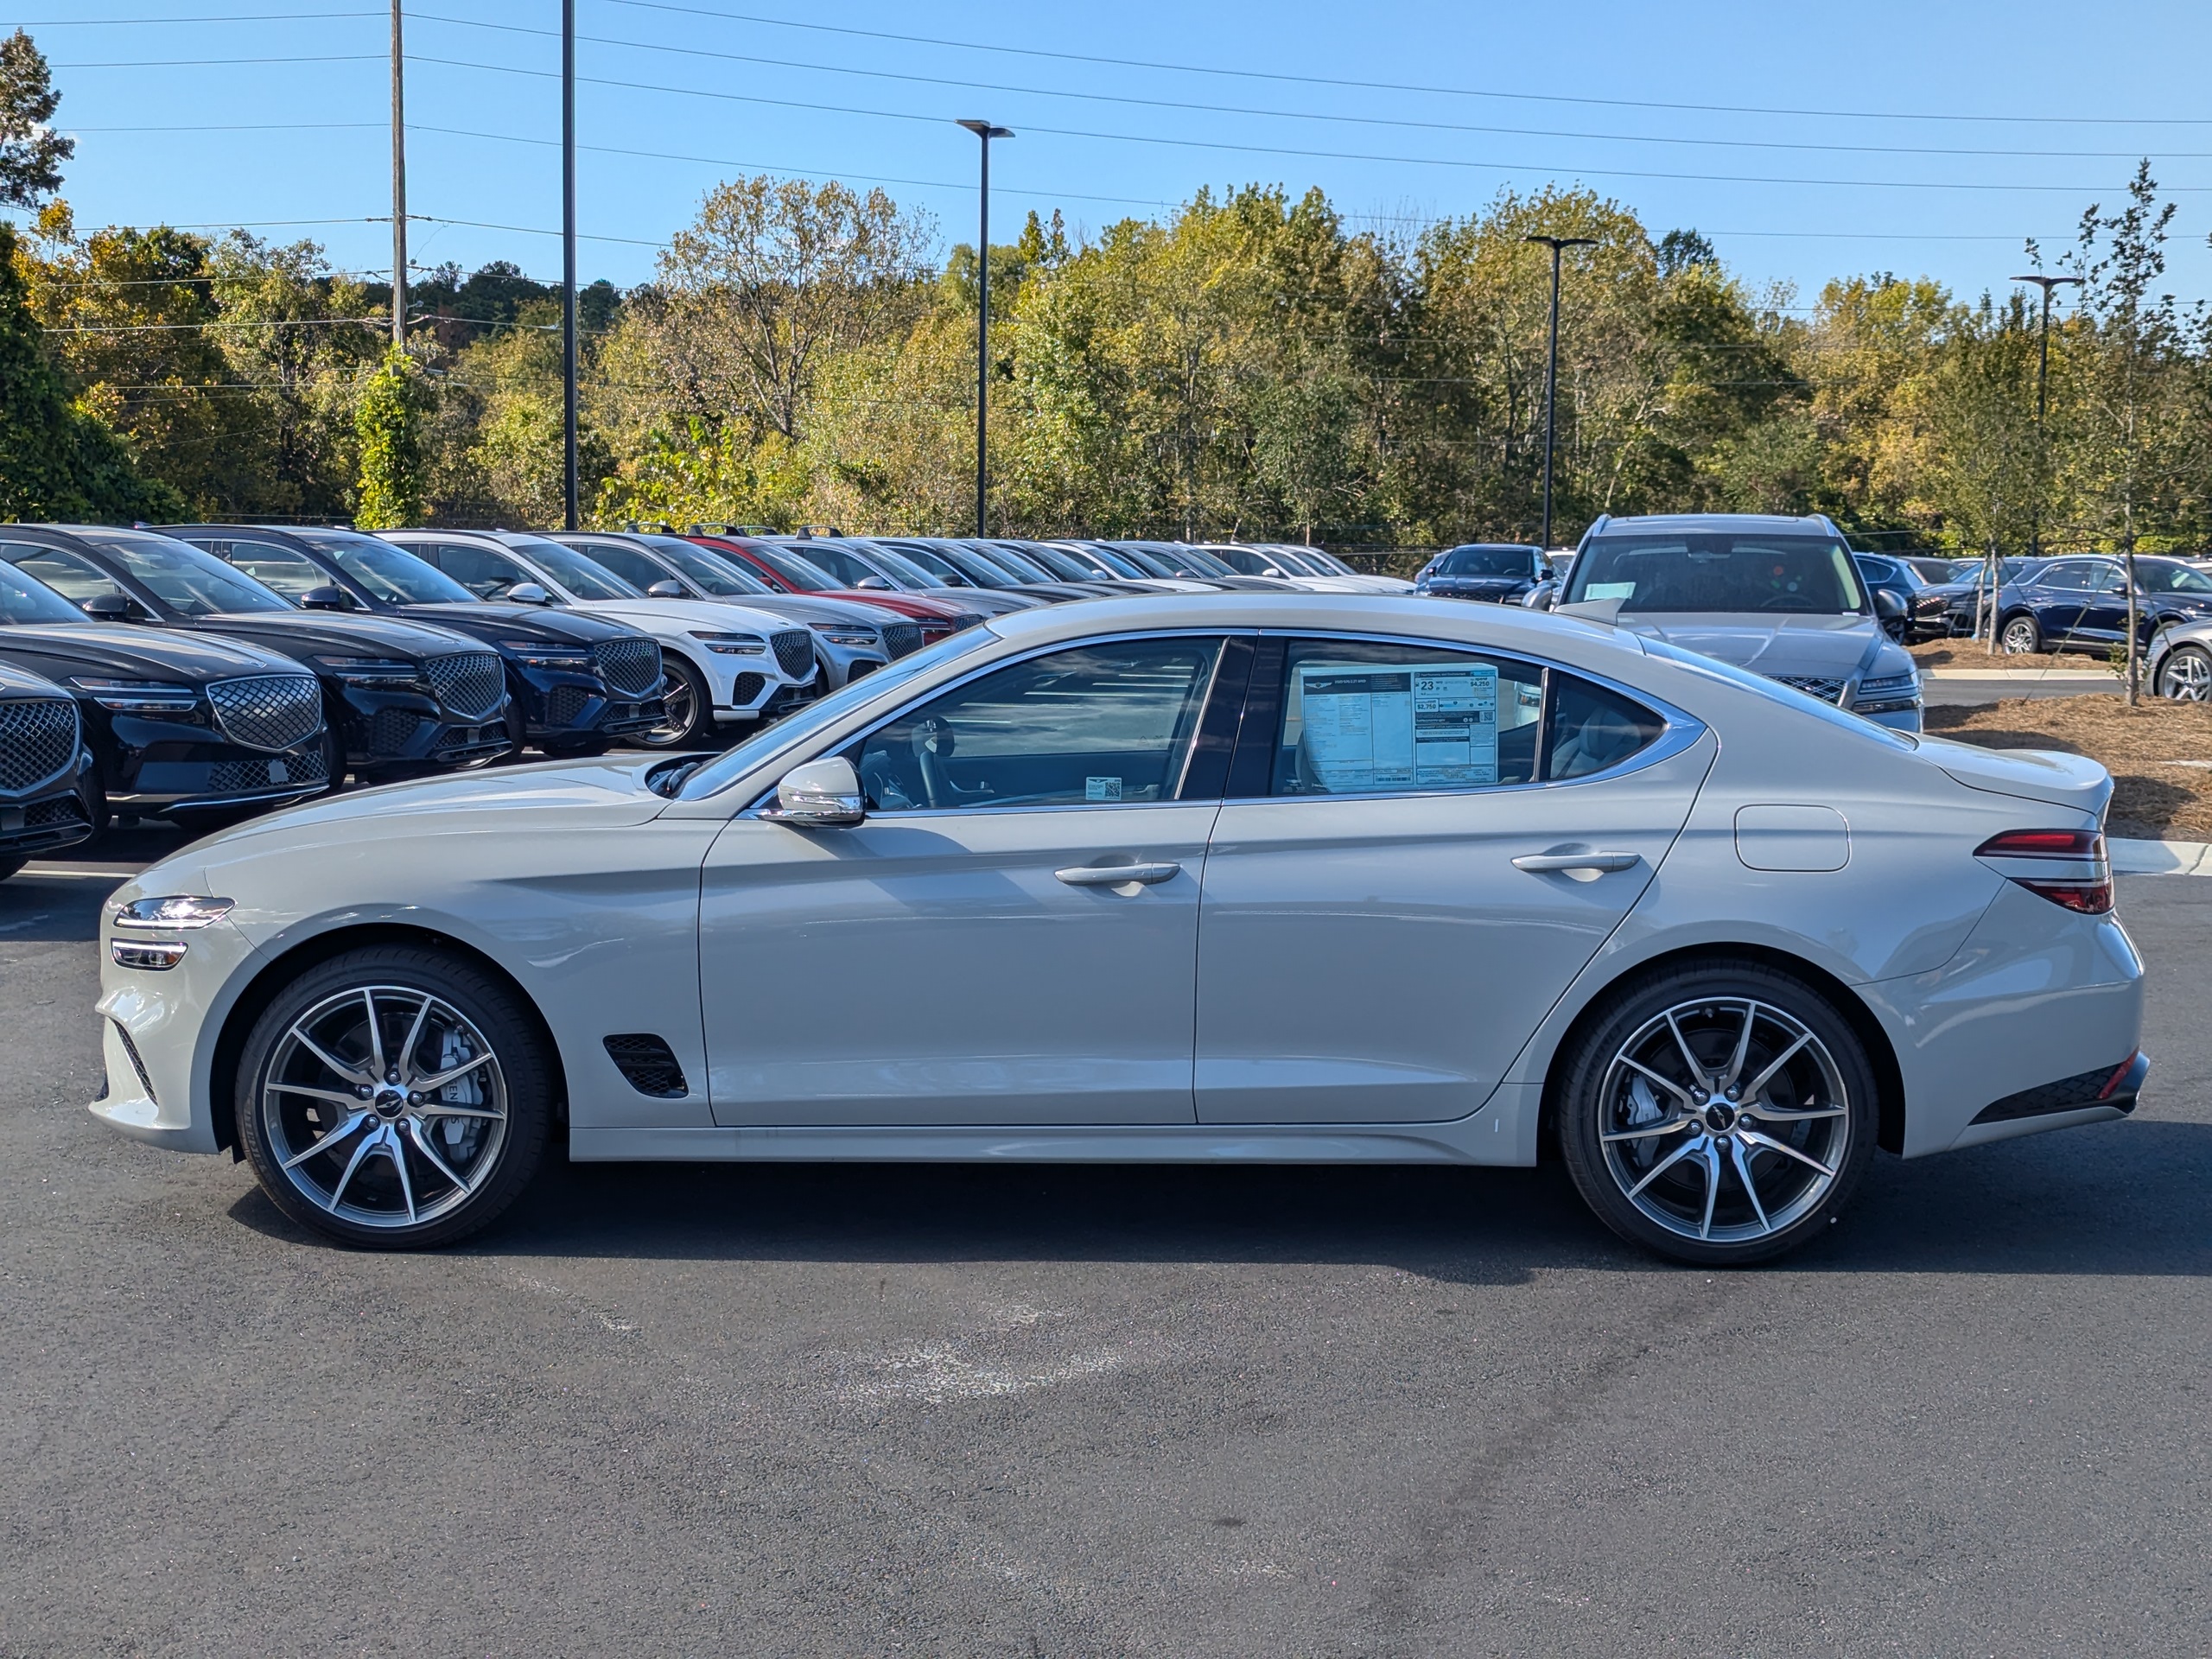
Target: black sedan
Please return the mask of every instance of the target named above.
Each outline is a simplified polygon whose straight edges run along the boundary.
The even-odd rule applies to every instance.
[[[92,760],[85,745],[78,708],[71,692],[36,675],[0,661],[0,880],[16,873],[33,855],[80,842],[94,833],[86,790]]]
[[[1423,595],[1457,598],[1518,605],[1551,573],[1541,550],[1531,544],[1467,543],[1445,550],[1425,564],[1414,578],[1416,590]]]
[[[199,549],[153,531],[91,526],[10,526],[0,556],[55,590],[98,620],[142,623],[248,641],[291,658],[319,677],[334,739],[333,774],[343,766],[368,782],[491,761],[512,748],[505,672],[499,655],[467,636],[397,619],[302,610],[262,584]]]
[[[656,728],[663,720],[663,664],[656,640],[607,620],[574,611],[483,601],[445,573],[396,544],[353,530],[201,524],[165,527],[163,532],[200,547],[305,608],[360,612],[424,623],[467,634],[497,651],[505,663],[516,743],[560,756],[590,754]]]
[[[26,544],[0,540],[0,660],[64,687],[73,696],[94,765],[85,776],[82,797],[89,832],[105,829],[112,809],[200,826],[238,813],[279,806],[324,791],[330,786],[322,693],[316,679],[291,658],[243,641],[92,621],[67,600],[9,563],[5,556]]]

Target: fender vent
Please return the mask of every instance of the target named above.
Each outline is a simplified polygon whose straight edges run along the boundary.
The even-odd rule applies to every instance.
[[[664,1098],[681,1098],[688,1094],[688,1084],[667,1041],[652,1033],[609,1035],[603,1039],[607,1054],[622,1075],[640,1094]]]

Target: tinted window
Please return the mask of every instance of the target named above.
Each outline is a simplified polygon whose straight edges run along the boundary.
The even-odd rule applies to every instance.
[[[1638,613],[1856,613],[1865,609],[1859,577],[1847,549],[1839,540],[1812,535],[1769,535],[1718,531],[1667,536],[1605,535],[1589,540],[1571,567],[1564,603],[1620,601],[1622,610]]]
[[[206,549],[279,594],[295,597],[311,589],[329,585],[329,578],[307,555],[273,543],[250,540],[232,540],[212,544]]]
[[[905,714],[850,750],[873,810],[1129,804],[1171,800],[1176,796],[1222,645],[1217,638],[1116,641],[1058,652],[1001,669]]]
[[[437,565],[476,598],[488,600],[499,599],[519,583],[535,580],[519,563],[505,554],[479,545],[462,543],[440,543],[425,550],[434,557]]]
[[[336,563],[346,575],[376,598],[385,602],[414,604],[472,602],[477,596],[416,553],[368,536],[337,531],[302,532],[302,538]]]
[[[39,545],[10,543],[4,550],[8,560],[74,607],[91,600],[110,594],[128,597],[117,582],[82,556]]]
[[[598,543],[582,543],[580,550],[593,560],[643,592],[657,582],[674,580],[649,557],[636,549],[623,545]]]
[[[1545,776],[1551,781],[1567,780],[1602,772],[1626,761],[1657,739],[1665,728],[1658,715],[1608,690],[1567,674],[1555,675]]]
[[[2047,588],[2075,590],[2086,589],[2089,585],[2093,567],[2079,562],[2062,562],[2046,567],[2034,580],[2037,585]]]
[[[880,585],[890,586],[872,567],[848,550],[823,543],[811,543],[807,545],[804,556],[847,588],[853,588],[863,580],[873,579]]]
[[[839,579],[823,568],[782,548],[755,544],[747,550],[750,556],[775,573],[787,586],[798,592],[826,591],[836,586]]]
[[[37,582],[10,563],[0,563],[0,624],[80,623],[86,620],[67,599]],[[14,557],[19,544],[0,547],[0,557]]]
[[[683,573],[700,590],[721,597],[766,594],[773,591],[760,578],[708,553],[694,543],[676,537],[654,536],[645,538],[664,561]]]
[[[582,600],[596,601],[642,597],[644,594],[595,561],[557,543],[542,538],[529,538],[518,550],[575,596]]]
[[[183,615],[191,616],[291,610],[289,603],[265,587],[200,550],[168,537],[106,531],[86,531],[82,538],[109,553],[159,600]]]
[[[2208,578],[2203,573],[2182,563],[2158,560],[2139,560],[2137,566],[2137,582],[2142,590],[2153,593],[2166,592],[2212,595],[2212,578]]]
[[[1530,782],[1535,774],[1543,696],[1541,669],[1444,648],[1372,641],[1299,639],[1287,642],[1270,793],[1305,796],[1478,788]]]
[[[1517,547],[1466,546],[1450,550],[1440,557],[1435,570],[1436,575],[1463,577],[1531,578],[1536,574],[1536,555],[1534,550]]]

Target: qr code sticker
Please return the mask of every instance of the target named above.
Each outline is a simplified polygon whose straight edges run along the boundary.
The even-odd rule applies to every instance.
[[[1119,777],[1087,777],[1085,782],[1085,798],[1087,802],[1119,802],[1122,798],[1122,779]]]

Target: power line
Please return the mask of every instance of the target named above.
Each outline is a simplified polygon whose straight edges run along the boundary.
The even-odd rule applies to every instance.
[[[353,54],[184,60],[86,61],[54,63],[50,67],[55,70],[124,69],[285,65],[359,61],[388,62],[388,54]]]
[[[658,0],[604,0],[605,3],[772,27],[961,50],[995,53],[1104,66],[1392,92],[1689,112],[1872,120],[1910,120],[2021,124],[2212,126],[2212,118],[2149,117],[2011,116],[1944,112],[1802,109],[1598,98],[1370,80],[1107,56],[905,34],[816,22],[804,22]]]
[[[372,10],[210,15],[164,17],[38,19],[16,24],[22,29],[82,26],[94,27],[310,21],[380,17],[385,14]]]

